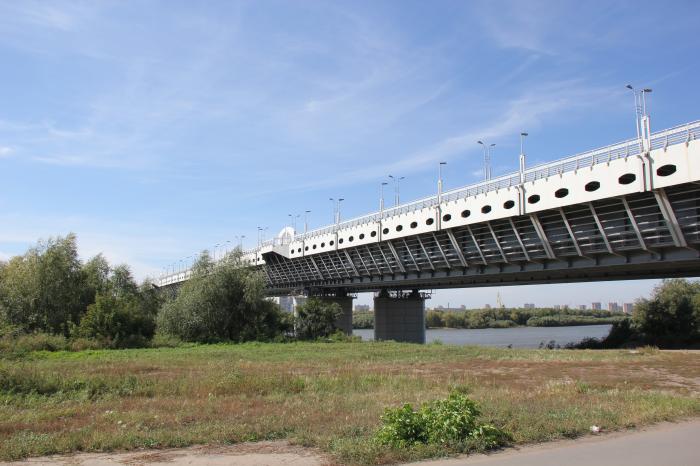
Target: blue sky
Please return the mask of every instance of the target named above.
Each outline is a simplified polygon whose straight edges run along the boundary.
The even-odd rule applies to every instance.
[[[257,226],[269,227],[268,235],[281,230],[291,214],[310,210],[311,228],[329,223],[333,213],[328,197],[344,197],[342,217],[359,215],[377,209],[379,184],[389,174],[406,176],[401,188],[402,201],[434,193],[438,161],[448,160],[445,179],[447,189],[477,181],[481,175],[480,138],[495,143],[494,176],[516,168],[519,131],[528,130],[527,150],[530,163],[543,162],[634,136],[632,100],[625,83],[652,87],[652,127],[658,129],[700,118],[697,57],[699,12],[696,2],[426,1],[208,1],[0,1],[0,259],[19,253],[39,239],[75,231],[84,258],[102,251],[112,261],[129,263],[138,277],[156,276],[165,265],[244,234],[246,246],[254,246]],[[647,292],[653,281],[501,288],[506,304],[629,300]],[[430,305],[494,303],[497,289],[437,291]]]

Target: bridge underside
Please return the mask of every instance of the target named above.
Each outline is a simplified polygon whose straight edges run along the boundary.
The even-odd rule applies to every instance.
[[[361,291],[452,288],[484,286],[694,276],[700,276],[700,185],[691,183],[654,191],[640,193],[461,227],[291,259],[272,253],[265,254],[270,295],[297,293],[325,294],[340,289],[349,292]]]

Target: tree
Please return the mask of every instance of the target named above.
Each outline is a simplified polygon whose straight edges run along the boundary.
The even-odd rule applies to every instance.
[[[337,330],[337,321],[342,314],[342,309],[339,304],[325,301],[315,298],[310,298],[302,305],[297,307],[297,317],[295,321],[295,327],[297,338],[304,340],[310,340],[327,337]]]
[[[632,319],[633,329],[641,335],[649,343],[666,346],[689,343],[700,339],[700,283],[692,282],[682,279],[668,279],[655,288],[651,298],[647,299],[640,299],[635,305]]]
[[[72,233],[63,238],[59,237],[42,242],[22,256],[13,257],[3,269],[0,285],[0,310],[6,321],[21,328],[25,332],[40,331],[68,335],[72,326],[77,325],[85,309],[84,276],[77,252],[76,237]]]
[[[429,328],[440,328],[445,326],[445,323],[443,319],[443,313],[440,311],[432,310],[427,312],[426,317],[426,326]]]
[[[98,291],[95,297],[95,302],[87,307],[87,313],[82,317],[78,330],[78,336],[97,340],[108,347],[128,347],[143,346],[152,338],[155,331],[155,320],[160,303],[160,299],[149,281],[138,287],[131,274],[129,267],[125,265],[119,265],[105,276],[101,276],[102,283],[97,287]],[[101,263],[98,270],[105,270]]]
[[[158,332],[176,336],[186,341],[206,342],[228,340],[235,341],[268,340],[286,332],[285,318],[277,305],[266,299],[264,294],[266,280],[262,272],[246,266],[242,263],[240,250],[234,250],[215,265],[206,251],[200,257],[194,265],[192,277],[183,284],[176,297],[164,304],[157,318]]]

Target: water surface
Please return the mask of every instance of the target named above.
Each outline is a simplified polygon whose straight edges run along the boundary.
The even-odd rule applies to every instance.
[[[465,345],[474,345],[504,347],[510,345],[514,348],[538,348],[541,342],[547,343],[553,340],[558,344],[563,346],[568,343],[576,343],[588,337],[600,338],[606,336],[609,332],[612,325],[589,325],[587,326],[552,327],[520,327],[500,329],[427,329],[426,334],[426,343],[438,340],[446,344]],[[360,336],[365,340],[374,340],[374,329],[355,329],[352,334]]]

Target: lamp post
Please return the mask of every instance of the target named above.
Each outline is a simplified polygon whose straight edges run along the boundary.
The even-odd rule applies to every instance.
[[[340,222],[341,217],[340,208],[340,204],[343,200],[344,202],[344,198],[339,198],[337,201],[337,213],[336,224],[339,224]]]
[[[380,218],[383,218],[384,210],[384,193],[383,195],[384,186],[388,185],[388,182],[383,181],[385,182],[381,182],[380,187]]]
[[[491,154],[492,148],[496,145],[495,143],[487,144],[480,140],[476,142],[481,145],[484,149],[484,177],[485,181],[491,180]]]
[[[395,191],[395,206],[398,206],[400,202],[400,181],[406,178],[404,177],[406,176],[396,177],[392,175],[388,175],[388,177],[392,179],[394,183]]]
[[[443,183],[442,176],[442,167],[448,163],[446,162],[439,162],[439,167],[438,188],[438,204],[440,204],[442,200]]]
[[[263,231],[264,231],[263,227],[258,226],[257,228],[258,232],[258,246],[260,247],[262,246],[263,236]],[[267,229],[267,227],[264,228]]]
[[[342,198],[333,199],[335,198],[333,198],[329,198],[332,203],[333,201],[334,211],[334,222],[337,226],[340,222],[340,203],[346,199]]]
[[[311,213],[311,210],[306,210],[304,214],[304,233],[306,234],[308,231],[308,214]]]
[[[524,177],[526,158],[524,150],[524,139],[528,136],[528,132],[520,132],[520,153],[519,162],[520,178],[520,182],[523,183],[524,181]]]
[[[651,88],[644,88],[637,91],[630,83],[625,87],[631,91],[632,91],[634,97],[635,113],[635,125],[637,137],[640,141],[640,148],[646,151],[650,151],[650,137],[651,133],[650,128],[650,119],[647,111],[646,94],[653,92]]]
[[[287,215],[291,218],[292,222],[292,226],[294,231],[294,235],[296,235],[296,219],[300,217],[302,215],[298,214],[295,216],[291,213]]]

